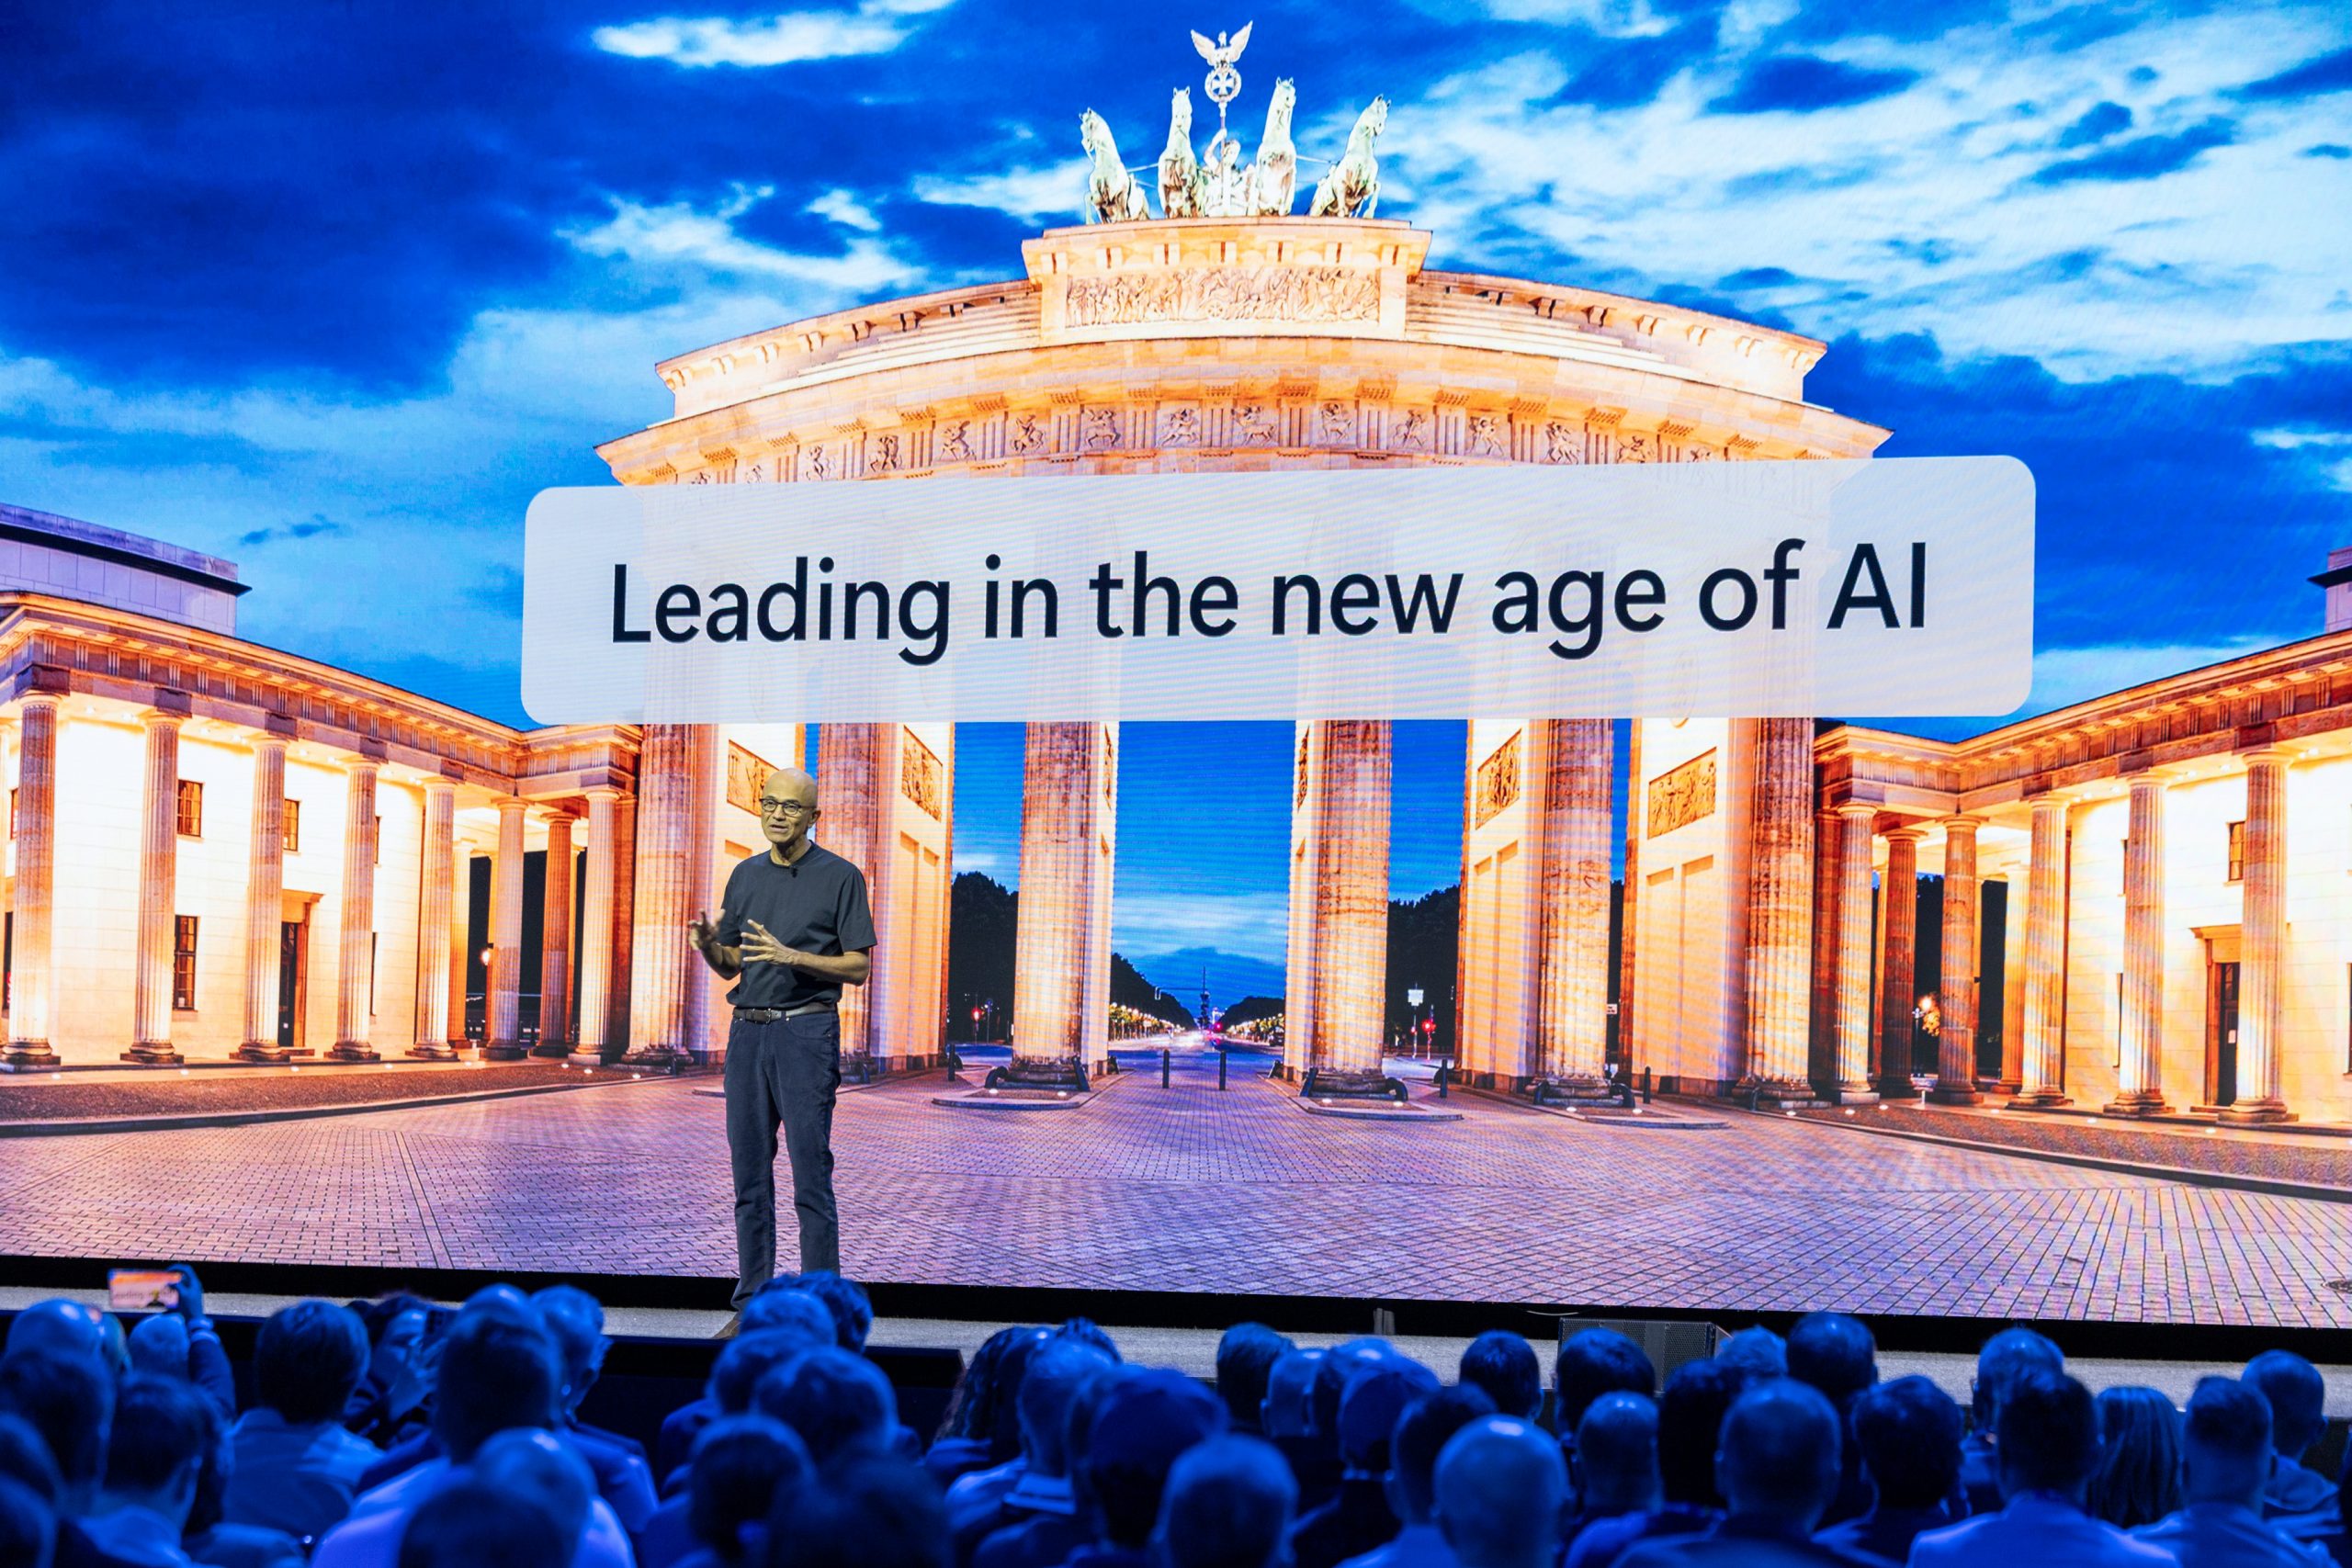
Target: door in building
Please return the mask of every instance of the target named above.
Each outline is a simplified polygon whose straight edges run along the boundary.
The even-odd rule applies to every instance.
[[[2222,1108],[2233,1103],[2236,1093],[2237,1053],[2239,1023],[2240,964],[2234,961],[2214,961],[2209,967],[2208,1103]]]
[[[300,1050],[302,1033],[301,1001],[303,991],[302,962],[306,947],[306,921],[281,921],[280,973],[277,1039],[280,1049]]]

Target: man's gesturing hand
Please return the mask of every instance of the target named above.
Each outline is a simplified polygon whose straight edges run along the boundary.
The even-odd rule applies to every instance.
[[[708,953],[716,944],[716,928],[708,919],[705,911],[698,910],[693,919],[688,922],[688,931],[690,941],[698,951]]]
[[[745,935],[739,950],[745,964],[758,961],[788,965],[798,955],[784,944],[758,922],[746,919],[744,922]]]

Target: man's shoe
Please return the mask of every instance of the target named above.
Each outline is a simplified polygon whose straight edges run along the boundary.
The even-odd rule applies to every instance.
[[[716,1339],[725,1340],[737,1337],[741,1332],[741,1316],[740,1312],[731,1314],[726,1322],[712,1337]]]

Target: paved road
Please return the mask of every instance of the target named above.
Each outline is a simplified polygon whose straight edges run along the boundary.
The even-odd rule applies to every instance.
[[[1590,1126],[1498,1102],[1457,1096],[1463,1121],[1415,1126],[1307,1117],[1284,1090],[1240,1077],[1220,1095],[1211,1069],[1181,1072],[1173,1089],[1131,1073],[1080,1111],[985,1113],[934,1108],[935,1079],[845,1095],[836,1126],[847,1269],[866,1280],[1645,1304],[2352,1326],[2352,1297],[2326,1284],[2352,1275],[2352,1206],[2224,1190],[1741,1115],[1724,1131],[1661,1133]],[[13,1141],[0,1193],[0,1252],[729,1276],[733,1264],[720,1104],[683,1081],[655,1080],[557,1095],[235,1128]]]

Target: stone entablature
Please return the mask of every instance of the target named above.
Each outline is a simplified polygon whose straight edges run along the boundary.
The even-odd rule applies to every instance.
[[[2352,630],[2304,639],[2063,708],[1954,743],[1852,727],[1830,728],[1815,741],[1825,808],[1850,801],[1880,804],[1890,812],[1928,818],[1985,811],[2052,791],[2079,790],[2147,772],[2275,745],[2352,739]]]
[[[625,482],[764,482],[889,477],[1037,462],[1132,468],[1134,458],[1261,450],[1286,457],[1558,463],[1868,455],[1886,433],[1803,402],[1803,378],[1824,350],[1818,341],[1623,296],[1492,276],[1419,270],[1429,236],[1396,222],[1182,220],[1050,231],[1026,246],[1032,278],[887,301],[759,333],[663,363],[660,370],[676,398],[673,418],[599,448]]]

